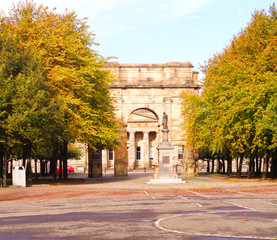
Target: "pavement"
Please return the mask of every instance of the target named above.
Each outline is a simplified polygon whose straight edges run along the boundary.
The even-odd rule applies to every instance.
[[[112,172],[104,173],[103,178],[91,179],[83,174],[70,175],[70,178],[75,178],[75,184],[44,184],[26,188],[18,187],[0,188],[0,240],[12,239],[16,240],[39,239],[46,240],[51,239],[111,239],[115,240],[122,239],[154,239],[221,240],[225,239],[232,240],[239,239],[243,240],[250,239],[277,239],[277,182],[254,179],[229,179],[217,174],[210,175],[202,174],[198,177],[185,177],[186,183],[178,184],[148,184],[149,179],[153,178],[153,173],[135,172],[129,173],[129,177],[114,177]]]
[[[167,183],[149,184],[149,180],[154,178],[152,172],[143,173],[145,172],[131,172],[125,177],[114,177],[112,172],[107,172],[109,173],[104,173],[102,178],[92,179],[94,178],[88,178],[86,174],[78,174],[74,176],[76,177],[85,179],[83,184],[93,184],[97,188],[111,188],[134,189],[167,189],[200,188],[218,188],[241,187],[268,186],[277,185],[277,180],[247,179],[229,178],[224,175],[218,174],[214,174],[200,173],[199,176],[191,177],[183,177],[184,183]]]
[[[51,180],[46,184],[35,184],[31,187],[24,188],[11,186],[7,188],[0,189],[0,202],[9,201],[43,201],[47,200],[50,201],[68,199],[89,199],[109,197],[109,198],[116,197],[134,196],[135,197],[143,196],[148,194],[158,196],[176,195],[187,190],[195,190],[199,192],[207,192],[215,194],[221,194],[225,193],[232,194],[237,191],[250,192],[256,192],[268,194],[277,194],[277,180],[245,179],[228,178],[219,174],[209,174],[203,173],[196,177],[186,177],[182,179],[186,182],[180,183],[171,183],[149,184],[149,180],[153,179],[153,172],[131,172],[125,177],[114,177],[112,172],[103,173],[103,178],[88,178],[86,174],[76,173],[68,175],[70,179],[69,184],[59,183],[51,184]]]

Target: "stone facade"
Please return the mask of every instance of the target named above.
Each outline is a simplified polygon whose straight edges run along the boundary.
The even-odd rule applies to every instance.
[[[68,160],[68,166],[74,167],[73,168],[75,173],[86,173],[88,172],[89,162],[89,157],[88,148],[87,144],[79,143],[77,142],[73,144],[75,145],[74,146],[80,149],[78,150],[80,151],[82,156],[81,155],[80,159],[72,159]]]
[[[169,132],[168,139],[174,147],[174,159],[183,160],[184,156],[183,146],[184,142],[182,131],[182,127],[181,106],[182,100],[180,96],[183,90],[188,90],[195,94],[199,94],[198,72],[194,71],[191,63],[187,62],[171,62],[164,64],[120,64],[116,62],[110,62],[105,65],[115,76],[114,82],[110,85],[111,89],[111,96],[114,100],[115,108],[115,116],[124,123],[126,124],[127,136],[127,160],[128,170],[133,170],[139,168],[148,168],[158,161],[158,152],[157,148],[162,140],[162,119],[164,111],[168,116],[168,126]],[[114,160],[113,149],[109,150],[103,150],[102,155],[102,163],[103,169],[114,168]]]

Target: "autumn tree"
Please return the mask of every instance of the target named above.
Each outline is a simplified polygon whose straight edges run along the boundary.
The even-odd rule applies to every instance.
[[[197,143],[199,149],[203,146],[207,147],[217,154],[228,153],[225,158],[229,158],[228,162],[231,163],[233,158],[239,158],[241,162],[245,158],[249,158],[249,178],[254,174],[254,169],[258,174],[259,168],[255,161],[261,156],[264,158],[264,167],[265,176],[267,173],[269,159],[272,159],[272,175],[276,174],[276,153],[277,141],[276,120],[277,112],[276,104],[277,100],[276,95],[277,90],[276,85],[276,72],[277,60],[276,48],[277,44],[276,37],[277,25],[275,4],[273,5],[268,13],[264,10],[255,12],[247,27],[234,37],[230,45],[225,48],[222,52],[214,55],[202,68],[205,75],[203,92],[197,102],[199,107],[195,108],[195,100],[191,100],[191,97],[184,96],[185,111],[184,114],[190,124],[185,125],[185,129],[188,134],[188,138],[194,139]],[[193,132],[188,128],[191,124],[195,130]]]
[[[113,107],[109,92],[108,84],[112,78],[111,74],[104,68],[105,59],[91,48],[95,45],[94,36],[90,31],[85,19],[78,19],[75,12],[56,13],[55,9],[50,10],[42,5],[38,5],[31,1],[26,0],[15,5],[7,15],[1,14],[1,33],[4,37],[16,40],[10,42],[2,41],[2,48],[4,55],[9,53],[9,49],[13,49],[19,66],[15,68],[12,59],[2,57],[1,74],[1,96],[4,100],[0,107],[7,109],[1,115],[5,121],[5,126],[0,125],[1,143],[6,143],[6,132],[11,141],[19,142],[24,148],[28,148],[28,158],[34,150],[34,145],[52,148],[52,166],[54,178],[56,178],[56,159],[62,160],[64,169],[67,169],[67,143],[76,141],[85,142],[92,148],[101,148],[105,146],[112,146],[116,144],[118,136],[118,132],[113,112]],[[19,51],[30,54],[30,61],[26,62]],[[64,171],[64,177],[67,178],[67,171]],[[13,84],[18,85],[18,88],[13,88]],[[5,100],[10,103],[6,107]]]

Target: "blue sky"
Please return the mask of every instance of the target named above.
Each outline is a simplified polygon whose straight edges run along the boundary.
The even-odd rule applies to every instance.
[[[101,44],[95,48],[100,54],[106,57],[111,56],[117,57],[116,61],[123,63],[163,63],[176,61],[183,62],[189,61],[195,66],[195,70],[199,70],[199,66],[203,64],[217,52],[221,52],[224,47],[229,44],[233,36],[239,33],[241,29],[245,28],[251,19],[251,15],[255,10],[268,9],[275,0],[77,0],[35,0],[35,2],[51,7],[56,7],[60,13],[66,8],[77,12],[78,18],[88,17],[88,23],[91,27],[91,29],[96,35],[95,41]],[[13,2],[17,2],[17,0],[5,0],[1,1],[0,8],[5,11],[11,7]]]

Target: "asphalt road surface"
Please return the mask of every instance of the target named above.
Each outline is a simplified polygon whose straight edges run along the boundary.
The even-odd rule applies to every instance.
[[[0,239],[119,239],[191,239],[198,240],[221,239],[277,239],[277,185],[266,185],[262,190],[245,187],[195,188],[179,187],[175,189],[171,187],[145,187],[136,182],[136,188],[119,189],[109,188],[107,184],[105,188],[99,188],[99,185],[61,186],[45,186],[40,188],[40,194],[47,193],[41,198],[36,197],[34,193],[37,188],[24,188],[15,188],[0,190]],[[24,197],[7,200],[2,197],[9,192],[12,196],[19,192],[27,192]],[[83,193],[65,197],[61,192],[67,192],[80,191]],[[31,196],[28,191],[33,192]]]

